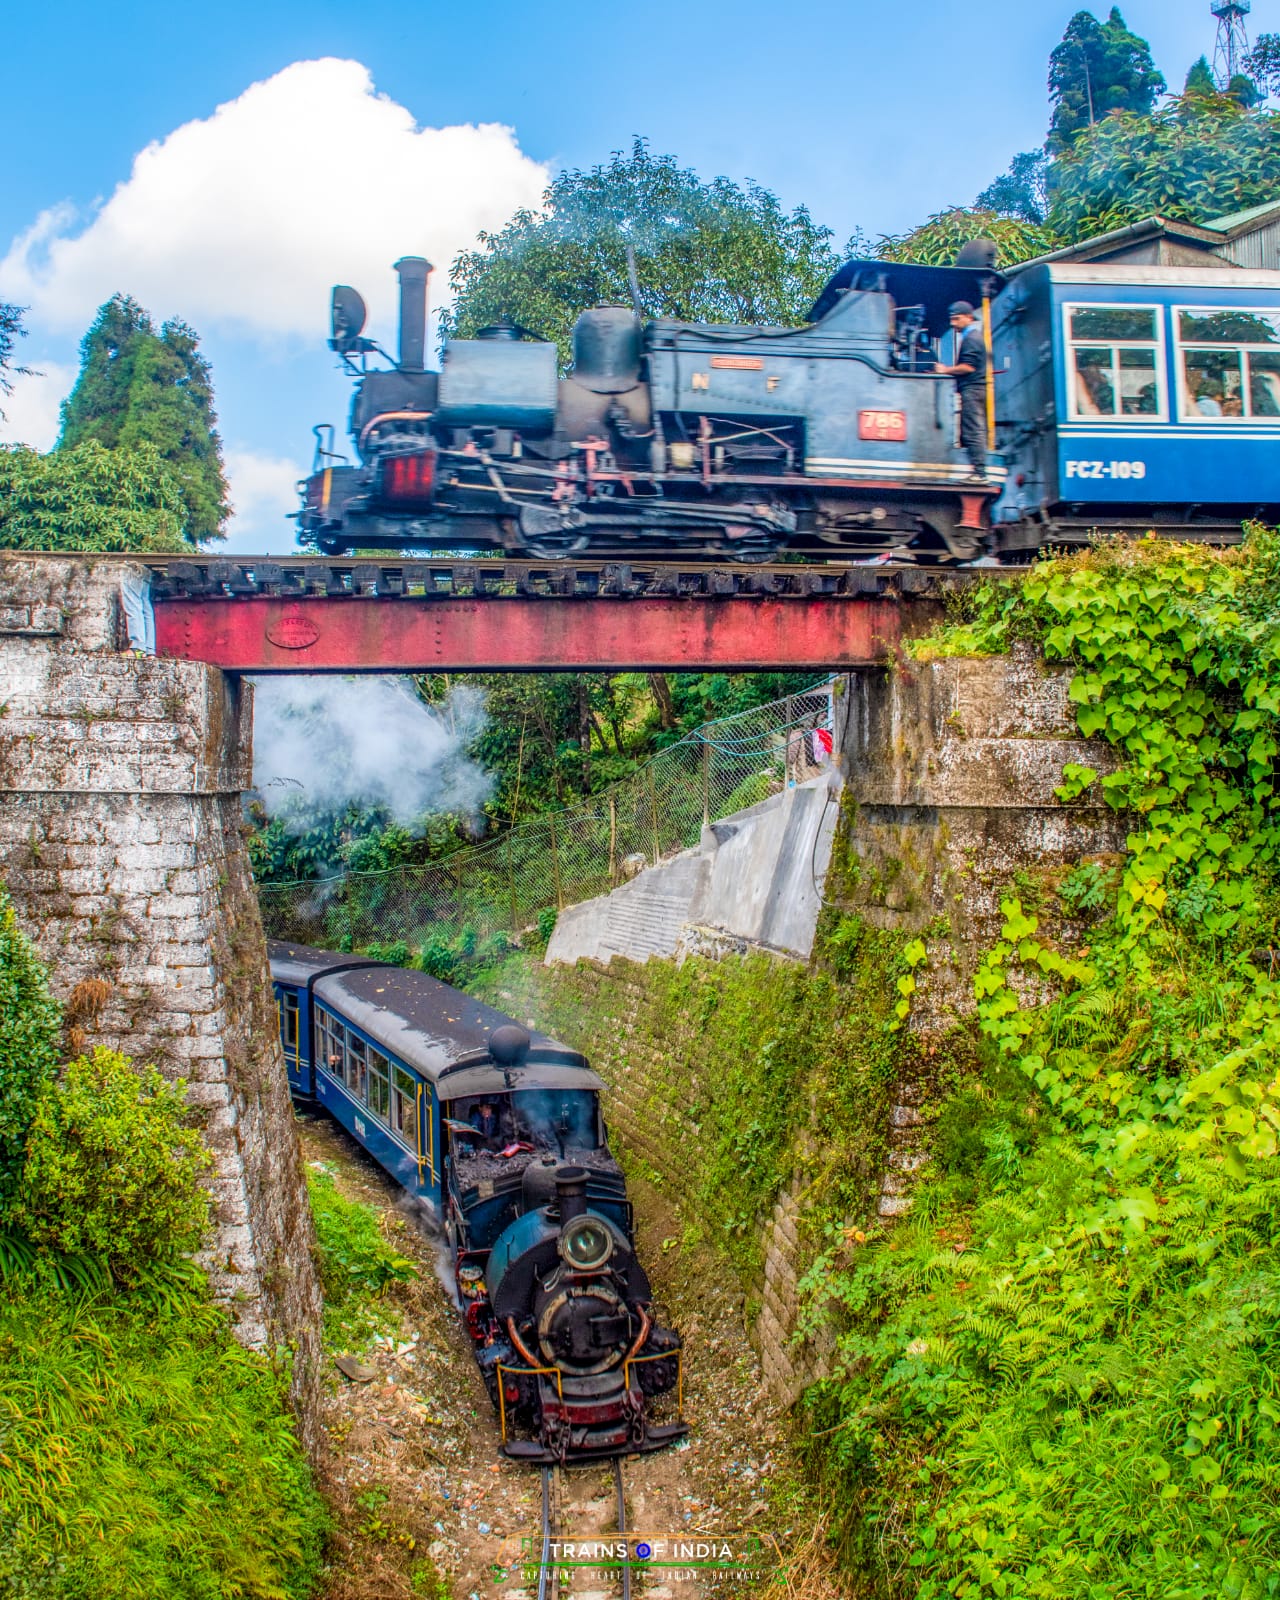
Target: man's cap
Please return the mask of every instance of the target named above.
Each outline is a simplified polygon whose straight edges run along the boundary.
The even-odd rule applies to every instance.
[[[950,305],[948,315],[952,317],[960,315],[963,315],[972,317],[976,315],[975,308],[971,303],[964,301],[958,301]]]

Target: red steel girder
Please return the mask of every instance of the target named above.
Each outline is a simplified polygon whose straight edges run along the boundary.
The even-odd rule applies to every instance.
[[[924,630],[942,611],[938,601],[865,596],[760,598],[584,599],[379,599],[374,597],[302,598],[256,596],[219,599],[161,599],[155,605],[158,654],[201,661],[235,672],[416,672],[457,671],[838,669],[884,662],[901,639]]]

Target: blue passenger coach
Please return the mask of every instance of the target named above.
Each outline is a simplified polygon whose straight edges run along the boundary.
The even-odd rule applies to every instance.
[[[994,518],[999,524],[1043,519],[1065,530],[1074,516],[1093,526],[1132,525],[1135,516],[1178,525],[1182,537],[1194,536],[1197,523],[1236,522],[1280,505],[1280,273],[1191,267],[1041,263],[1019,272],[994,303],[999,446],[1010,472]]]
[[[539,1033],[527,1034],[519,1062],[494,1059],[502,1052],[490,1049],[490,1038],[512,1019],[420,972],[304,946],[267,941],[290,1087],[297,1097],[325,1107],[405,1189],[440,1209],[454,1153],[465,1170],[473,1164],[470,1139],[455,1153],[448,1123],[464,1128],[476,1105],[486,1100],[512,1102],[512,1128],[521,1123],[522,1101],[547,1094],[590,1097],[591,1144],[604,1136],[596,1124],[601,1083],[581,1055]],[[466,1209],[475,1243],[486,1247],[507,1219],[492,1182],[467,1195]]]
[[[302,1102],[314,1101],[316,1095],[313,1065],[312,994],[315,982],[326,974],[341,970],[384,965],[362,956],[330,952],[279,941],[268,941],[270,964],[282,1046],[291,1093]]]

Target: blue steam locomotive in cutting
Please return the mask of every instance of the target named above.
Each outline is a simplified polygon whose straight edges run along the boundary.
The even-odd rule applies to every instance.
[[[459,1302],[482,1376],[499,1413],[504,1453],[514,1458],[549,1465],[655,1450],[684,1435],[684,1423],[655,1424],[649,1415],[651,1398],[680,1387],[679,1335],[656,1321],[648,1279],[635,1254],[631,1212],[622,1174],[609,1149],[598,1098],[603,1085],[580,1054],[424,974],[357,957],[269,940],[269,958],[290,1085],[296,1099],[325,1108],[407,1192],[422,1202],[446,1234]]]
[[[357,460],[337,456],[327,429],[303,488],[300,535],[331,555],[358,548],[490,550],[516,557],[766,561],[784,552],[856,560],[909,549],[918,560],[1027,559],[1042,544],[1085,542],[1096,530],[1234,539],[1246,517],[1280,515],[1280,273],[1219,268],[1040,262],[1006,277],[994,270],[994,248],[976,240],[946,269],[856,260],[838,270],[800,328],[693,324],[606,306],[582,313],[573,332],[573,368],[559,377],[556,346],[506,321],[445,345],[440,373],[425,371],[427,262],[402,259],[399,361],[374,371],[362,299],[345,285],[334,290],[331,344],[358,380],[349,424]],[[933,368],[954,357],[947,310],[958,300],[979,307],[988,347],[989,483],[975,484],[959,447],[954,382]]]

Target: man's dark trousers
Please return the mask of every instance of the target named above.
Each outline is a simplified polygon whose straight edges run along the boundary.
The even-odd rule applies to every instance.
[[[968,456],[975,474],[982,477],[987,476],[987,440],[988,434],[985,384],[973,384],[960,389],[961,416],[960,421],[961,446]]]

